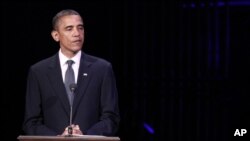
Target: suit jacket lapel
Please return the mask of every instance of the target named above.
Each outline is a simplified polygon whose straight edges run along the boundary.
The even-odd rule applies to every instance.
[[[66,92],[66,90],[62,79],[61,68],[60,69],[59,57],[57,53],[53,58],[52,57],[51,64],[49,66],[49,70],[48,75],[50,82],[51,80],[52,87],[53,87],[61,102],[62,106],[68,116],[70,112],[70,106]]]
[[[82,54],[80,62],[78,77],[77,88],[75,92],[75,95],[73,105],[73,115],[74,115],[81,100],[85,93],[87,86],[88,86],[91,75],[90,66],[92,63],[89,61],[88,60],[86,54],[85,55],[82,51]]]

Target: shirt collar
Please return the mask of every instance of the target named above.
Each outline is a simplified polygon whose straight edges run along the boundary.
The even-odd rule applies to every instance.
[[[66,61],[69,60],[73,60],[74,62],[75,65],[76,63],[77,67],[80,63],[81,54],[81,50],[76,53],[74,57],[70,58],[66,57],[62,52],[60,48],[59,53],[59,57],[61,67],[62,66],[66,65]]]

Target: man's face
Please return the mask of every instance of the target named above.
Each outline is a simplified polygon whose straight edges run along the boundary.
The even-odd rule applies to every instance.
[[[56,26],[56,30],[52,32],[52,37],[53,35],[54,40],[59,41],[62,52],[66,53],[67,54],[73,54],[81,50],[82,46],[84,42],[84,29],[82,20],[80,16],[78,15],[67,15],[69,16],[64,16],[60,18],[58,23]]]

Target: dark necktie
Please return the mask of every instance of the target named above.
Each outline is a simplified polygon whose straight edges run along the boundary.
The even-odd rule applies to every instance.
[[[66,62],[68,65],[68,67],[65,74],[65,86],[67,93],[70,104],[71,106],[73,103],[74,96],[70,89],[70,85],[73,84],[75,84],[75,79],[74,72],[72,66],[72,64],[75,62],[71,60],[69,60]]]

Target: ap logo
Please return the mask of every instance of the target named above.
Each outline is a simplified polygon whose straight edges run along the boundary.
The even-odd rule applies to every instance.
[[[234,136],[242,136],[247,133],[247,130],[245,129],[236,129],[234,133]]]

